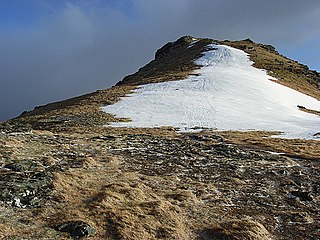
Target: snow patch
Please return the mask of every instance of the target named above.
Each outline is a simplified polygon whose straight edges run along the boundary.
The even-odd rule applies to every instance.
[[[197,43],[201,40],[198,40],[194,38],[192,39],[193,41],[189,44],[188,48],[190,48],[196,45],[196,43]]]
[[[320,102],[311,97],[269,80],[274,78],[268,75],[266,71],[258,69],[252,66],[253,62],[249,60],[249,56],[241,50],[222,45],[210,44],[210,51],[205,52],[204,56],[195,62],[203,67],[196,71],[197,76],[193,75],[184,80],[143,85],[117,103],[103,107],[103,111],[116,115],[117,117],[130,118],[132,122],[114,123],[110,125],[118,127],[149,127],[172,126],[178,128],[182,131],[191,131],[196,129],[211,128],[221,130],[263,130],[284,132],[280,137],[316,139],[314,134],[320,131],[320,117],[298,110],[297,105],[301,105],[309,109],[320,110]]]

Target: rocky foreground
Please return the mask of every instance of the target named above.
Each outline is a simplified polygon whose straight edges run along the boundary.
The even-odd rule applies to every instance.
[[[0,217],[0,232],[2,239],[68,239],[68,235],[78,238],[85,237],[89,239],[319,239],[320,235],[319,158],[294,157],[265,150],[231,143],[223,136],[211,133],[193,134],[175,134],[172,130],[159,130],[152,133],[110,133],[106,131],[101,134],[56,134],[46,131],[40,131],[0,134],[1,146],[0,199],[2,203]]]
[[[270,132],[217,132],[209,130],[201,133],[178,133],[171,128],[137,129],[115,128],[104,126],[108,121],[128,121],[128,119],[118,119],[101,111],[101,106],[113,103],[143,83],[183,79],[197,67],[192,62],[212,40],[202,39],[194,49],[188,48],[193,38],[185,37],[166,45],[157,52],[156,59],[133,75],[127,77],[115,87],[38,108],[0,125],[0,239],[193,239],[250,239],[254,240],[273,239],[320,239],[320,152],[319,141],[308,140],[272,138]],[[318,73],[280,55],[271,46],[256,44],[249,40],[226,43],[226,44],[246,50],[255,61],[256,66],[269,70],[285,85],[289,85],[319,99]]]

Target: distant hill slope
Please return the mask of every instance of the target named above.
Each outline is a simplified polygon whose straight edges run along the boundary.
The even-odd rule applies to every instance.
[[[57,239],[89,239],[93,240],[110,239],[144,240],[155,239],[178,240],[205,240],[212,239],[263,240],[320,239],[320,223],[319,219],[320,205],[320,149],[318,140],[289,139],[269,137],[277,133],[273,131],[228,131],[178,132],[172,127],[142,128],[117,128],[104,125],[112,121],[128,121],[128,119],[119,119],[102,111],[102,106],[113,106],[123,101],[119,100],[133,91],[156,85],[182,84],[198,77],[207,77],[196,63],[202,58],[210,71],[210,61],[219,59],[206,58],[208,46],[213,49],[220,45],[220,50],[232,48],[232,52],[241,52],[239,57],[245,56],[244,65],[239,65],[242,75],[248,75],[246,70],[253,68],[246,54],[241,49],[249,53],[256,67],[267,69],[269,75],[277,77],[282,84],[292,87],[319,99],[319,74],[298,63],[281,56],[270,46],[255,43],[248,39],[241,41],[218,41],[187,36],[167,44],[157,51],[155,59],[134,74],[126,77],[114,87],[39,107],[16,118],[0,124],[0,239],[12,240]],[[230,56],[219,60],[227,66],[232,66],[233,55],[223,51],[219,56]],[[239,78],[239,72],[223,67],[232,74],[230,79]],[[267,80],[268,84],[285,87]],[[267,75],[264,71],[255,68],[255,71]],[[253,99],[259,98],[259,92],[255,93]],[[244,88],[235,88],[236,94]],[[302,113],[293,106],[298,115]],[[311,111],[300,106],[300,110]],[[239,121],[236,116],[232,122]]]
[[[202,56],[208,44],[213,43],[228,45],[242,50],[249,54],[251,59],[254,63],[255,67],[268,70],[268,74],[277,78],[277,82],[311,96],[320,100],[320,76],[318,72],[309,70],[307,66],[300,64],[281,55],[272,46],[255,43],[249,39],[238,41],[221,41],[203,38],[196,38],[189,36],[184,36],[174,42],[170,42],[166,44],[156,52],[155,59],[140,69],[135,73],[126,77],[112,88],[95,92],[74,98],[38,107],[31,111],[25,112],[13,120],[7,121],[6,125],[15,128],[28,126],[34,129],[50,129],[63,130],[97,126],[101,126],[107,122],[114,121],[126,121],[124,120],[115,119],[112,115],[104,113],[100,110],[101,106],[114,103],[140,85],[149,83],[162,82],[184,79],[189,75],[194,73],[192,71],[200,67],[193,62],[198,58]],[[192,42],[193,46],[189,47]]]

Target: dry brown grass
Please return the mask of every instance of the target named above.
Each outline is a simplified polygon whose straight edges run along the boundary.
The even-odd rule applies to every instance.
[[[289,156],[314,159],[320,159],[320,152],[319,141],[315,140],[291,139],[275,138],[271,136],[277,133],[275,132],[255,131],[249,132],[226,131],[221,132],[217,132],[213,133],[221,136],[228,142],[249,147],[255,149],[262,149],[274,152],[287,154]]]
[[[57,232],[50,228],[44,226],[36,225],[34,222],[32,211],[24,209],[25,210],[17,209],[9,209],[4,207],[0,207],[0,239],[7,240],[22,240],[20,239],[29,240],[39,239],[40,240],[49,239],[54,240],[52,239],[60,240],[67,239]]]
[[[8,236],[12,236],[17,234],[17,231],[13,228],[15,227],[9,226],[6,224],[0,224],[0,239],[3,239]]]
[[[185,225],[185,221],[181,210],[160,196],[142,182],[136,173],[123,172],[119,169],[121,160],[111,156],[107,162],[99,162],[94,159],[89,159],[86,165],[86,169],[73,169],[63,174],[55,173],[54,185],[56,193],[54,197],[55,205],[44,209],[42,213],[43,218],[38,221],[45,223],[50,219],[50,225],[55,225],[64,221],[81,220],[88,223],[97,229],[97,234],[87,239],[154,239],[158,238],[173,239],[189,239],[189,233]]]
[[[121,128],[107,127],[107,126],[102,128],[100,132],[100,133],[105,131],[106,133],[111,134],[118,134],[122,135],[135,134],[143,134],[155,136],[159,136],[173,138],[181,136],[176,130],[175,128],[170,127],[150,128]]]
[[[314,71],[310,71],[305,65],[300,64],[297,62],[289,59],[274,51],[266,49],[265,45],[255,43],[247,41],[224,41],[220,43],[235,47],[243,50],[249,54],[251,59],[254,63],[254,66],[258,68],[267,70],[269,75],[277,78],[276,82],[283,85],[301,92],[320,100],[319,80],[320,78],[319,74]]]
[[[95,127],[104,125],[108,122],[119,121],[128,121],[124,119],[115,118],[110,114],[105,113],[100,110],[102,106],[115,103],[122,97],[128,94],[137,87],[132,86],[116,86],[109,89],[97,91],[89,94],[58,102],[35,108],[33,111],[24,113],[18,118],[8,121],[7,124],[12,125],[17,130],[22,125],[23,127],[28,126],[32,129],[37,130],[48,130],[53,132],[58,131],[69,131],[76,130],[81,128],[90,131]]]
[[[303,107],[301,107],[300,105],[299,110],[309,113],[314,114],[320,116],[320,111],[310,109]]]
[[[207,228],[203,230],[201,234],[203,235],[204,239],[209,239],[240,240],[272,240],[271,236],[264,226],[257,222],[251,220],[245,219],[239,220],[231,220],[219,223]]]
[[[150,129],[149,133],[141,129],[112,129],[99,133],[54,134],[46,131],[34,131],[28,134],[6,136],[10,143],[21,143],[10,145],[12,149],[11,158],[23,158],[22,152],[30,154],[35,151],[34,157],[47,165],[55,164],[63,158],[71,164],[75,161],[81,161],[82,165],[75,168],[54,173],[53,190],[51,199],[37,209],[24,210],[23,212],[12,211],[10,215],[0,215],[6,220],[1,222],[7,239],[67,239],[66,235],[53,230],[54,226],[66,221],[77,221],[81,220],[93,226],[97,231],[95,235],[88,237],[90,239],[211,239],[222,234],[230,239],[246,239],[241,236],[250,236],[254,239],[262,239],[269,234],[259,223],[263,224],[272,235],[275,231],[267,218],[272,218],[274,212],[270,213],[252,206],[248,209],[245,202],[256,198],[247,195],[260,189],[250,190],[252,179],[233,174],[237,169],[231,167],[228,171],[231,175],[226,175],[224,171],[220,172],[210,171],[208,176],[215,176],[215,180],[207,182],[193,177],[202,172],[192,164],[184,166],[189,170],[188,177],[182,177],[178,174],[168,175],[164,174],[150,175],[144,173],[137,168],[133,171],[133,166],[138,158],[133,156],[129,158],[117,151],[107,151],[111,148],[125,151],[127,145],[118,143],[126,140],[132,143],[136,140],[142,144],[138,145],[132,145],[138,153],[148,148],[147,138],[158,141],[160,150],[169,147],[163,143],[162,133],[167,132],[168,143],[174,143],[169,140],[179,141],[186,138],[184,134],[178,135],[171,129]],[[256,144],[247,144],[244,139],[254,141],[271,135],[271,133],[263,132],[234,133],[230,132],[204,133],[221,135],[225,140],[235,143],[237,139],[240,145],[258,150],[268,150],[272,149]],[[257,169],[270,169],[270,167],[291,164],[289,160],[271,161],[241,160],[246,167],[257,164]],[[152,152],[142,159],[142,164],[152,171],[152,167],[159,167],[153,161],[158,161]],[[237,160],[227,158],[214,169],[235,166]],[[177,147],[177,161],[170,162],[178,166],[184,161],[178,152],[187,150]],[[235,223],[235,218],[242,219],[249,215],[253,222],[241,220]],[[238,202],[239,196],[243,191],[247,191],[242,197],[248,197],[242,202]],[[42,157],[37,151],[39,143],[43,143]],[[193,144],[186,154],[196,151]],[[218,144],[213,138],[205,144]],[[190,147],[190,141],[186,140],[185,144]],[[71,153],[77,153],[76,157],[72,157]],[[315,219],[313,215],[309,212],[311,219]],[[106,140],[109,135],[113,140]],[[172,170],[168,165],[168,173]],[[132,134],[137,137],[132,138]]]
[[[217,212],[204,213],[210,209],[197,210],[203,199],[206,199],[206,191],[215,191],[215,187],[208,184],[188,183],[198,191],[197,196],[190,191],[177,188],[175,178],[166,179],[156,176],[143,176],[134,172],[127,172],[120,169],[122,160],[115,157],[110,157],[109,163],[96,161],[96,159],[89,159],[85,169],[74,169],[62,174],[55,174],[54,184],[56,193],[54,198],[55,204],[42,210],[42,216],[39,221],[47,224],[49,215],[50,225],[55,225],[63,221],[76,221],[81,220],[86,222],[97,229],[97,233],[87,239],[208,239],[250,239],[255,240],[270,239],[270,233],[260,224],[251,220],[227,220],[213,224],[218,221],[214,219],[205,219],[212,215],[216,215],[224,209],[216,208]],[[204,219],[188,219],[187,211],[202,212]],[[157,184],[158,192],[150,186]],[[166,188],[161,188],[161,184],[165,184]],[[205,225],[206,220],[212,224]]]

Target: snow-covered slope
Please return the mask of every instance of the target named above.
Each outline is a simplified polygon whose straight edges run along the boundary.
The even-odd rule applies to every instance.
[[[220,130],[268,130],[284,132],[284,137],[293,138],[314,138],[314,134],[320,131],[320,117],[303,112],[297,109],[297,104],[315,110],[320,110],[320,102],[313,98],[271,81],[271,77],[264,71],[253,67],[248,55],[242,51],[228,46],[211,44],[211,50],[206,52],[204,56],[197,60],[196,64],[204,66],[196,72],[201,76],[190,76],[185,80],[151,84],[143,85],[132,94],[113,105],[103,107],[104,111],[120,117],[130,118],[132,122],[118,123],[112,123],[113,126],[130,127],[147,127],[170,126],[176,127],[183,131],[190,131],[195,128],[214,128]]]

